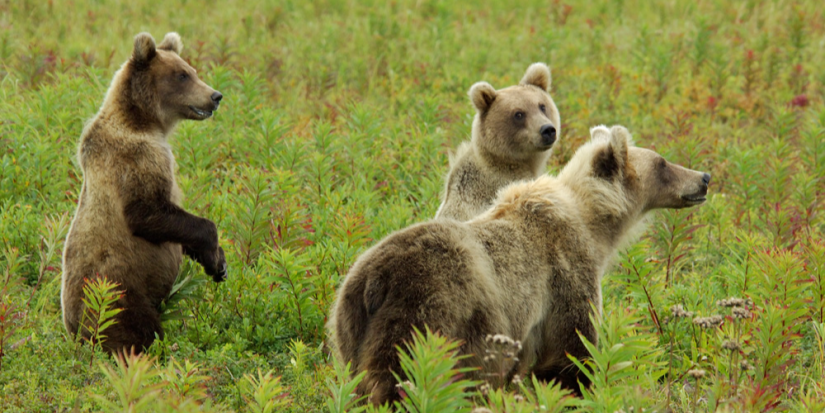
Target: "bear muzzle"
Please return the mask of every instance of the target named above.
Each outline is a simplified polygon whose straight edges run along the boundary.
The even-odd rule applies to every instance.
[[[195,114],[195,118],[201,120],[206,119],[212,116],[213,112],[218,109],[221,100],[223,96],[220,92],[214,91],[210,97],[211,104],[209,108],[196,107],[196,106],[190,104],[189,109]]]
[[[202,109],[190,105],[189,108],[195,115],[195,118],[201,120],[206,119],[212,116],[214,110]]]
[[[541,146],[545,149],[549,148],[555,143],[556,139],[556,128],[551,124],[544,124],[540,129],[541,141]]]
[[[701,177],[701,183],[697,192],[690,194],[681,196],[682,200],[686,201],[690,205],[697,205],[705,202],[709,184],[711,179],[711,175],[707,173],[703,173]]]

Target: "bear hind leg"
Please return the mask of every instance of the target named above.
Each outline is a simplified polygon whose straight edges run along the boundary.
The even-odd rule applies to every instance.
[[[543,382],[547,382],[554,381],[560,384],[562,388],[570,390],[578,397],[582,397],[582,388],[589,388],[591,383],[587,376],[574,364],[572,363],[563,366],[559,365],[539,370],[533,372],[537,379]]]
[[[161,325],[159,311],[152,306],[144,303],[136,304],[127,302],[123,311],[116,316],[117,322],[102,333],[107,336],[103,345],[106,352],[115,353],[120,351],[141,353],[153,343],[156,337],[163,338],[163,331]]]

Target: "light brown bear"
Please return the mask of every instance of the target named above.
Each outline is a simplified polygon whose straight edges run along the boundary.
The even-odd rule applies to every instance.
[[[485,211],[493,202],[498,190],[509,184],[520,180],[533,179],[545,172],[548,158],[560,132],[560,119],[558,110],[549,93],[551,78],[550,69],[544,63],[534,63],[529,67],[518,85],[496,91],[488,82],[479,82],[470,87],[469,96],[477,111],[473,121],[471,141],[462,143],[450,160],[451,167],[446,179],[443,202],[436,214],[436,218],[449,218],[465,221]]]
[[[83,286],[86,279],[103,276],[119,284],[124,293],[115,305],[124,309],[117,317],[117,323],[107,329],[104,348],[110,352],[134,347],[137,352],[150,345],[157,335],[163,337],[158,306],[168,294],[179,271],[182,252],[196,260],[215,281],[222,281],[227,273],[223,249],[219,245],[216,225],[209,220],[191,214],[179,207],[182,196],[175,179],[175,161],[167,140],[177,122],[183,119],[202,120],[210,117],[223,96],[199,79],[195,70],[180,57],[182,43],[177,33],[169,33],[157,47],[152,36],[143,32],[135,37],[133,54],[115,75],[99,112],[84,128],[79,145],[78,156],[84,179],[77,208],[64,248],[61,298],[64,324],[70,335],[90,335],[84,324]]]
[[[501,333],[521,342],[524,350],[510,374],[532,372],[542,379],[556,379],[569,389],[577,390],[577,370],[565,354],[581,358],[589,356],[576,331],[595,343],[596,331],[590,321],[591,303],[601,310],[600,279],[620,244],[647,212],[659,208],[682,208],[704,203],[711,176],[670,163],[653,151],[632,146],[629,133],[623,126],[593,128],[591,141],[580,148],[558,177],[544,175],[533,181],[515,183],[503,189],[491,208],[468,222],[441,219],[414,225],[389,236],[358,258],[340,288],[329,325],[339,360],[352,363],[353,372],[368,371],[358,390],[362,394],[371,393],[370,401],[377,404],[398,399],[393,372],[403,377],[396,348],[411,340],[413,327],[423,330],[425,326],[446,336],[463,341],[461,352],[470,356],[463,364],[482,368],[477,378],[496,370],[482,360],[486,350],[485,335]]]

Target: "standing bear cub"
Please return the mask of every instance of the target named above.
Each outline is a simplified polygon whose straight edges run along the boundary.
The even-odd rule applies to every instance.
[[[167,140],[177,122],[183,119],[202,120],[210,117],[223,96],[199,79],[195,70],[180,57],[182,43],[177,33],[169,33],[158,46],[150,34],[142,33],[135,37],[133,55],[115,74],[99,113],[84,127],[79,144],[78,156],[84,179],[77,208],[64,248],[61,298],[64,324],[70,335],[90,336],[84,321],[83,287],[86,280],[104,276],[119,284],[123,293],[116,305],[124,310],[116,316],[117,322],[106,330],[104,348],[111,352],[134,347],[138,351],[149,346],[157,335],[162,337],[159,306],[170,291],[179,271],[182,252],[196,260],[215,281],[222,281],[226,274],[226,263],[223,250],[219,245],[216,225],[209,220],[190,214],[180,207],[182,196],[175,179],[175,161]]]
[[[469,96],[477,111],[473,121],[471,141],[462,143],[450,160],[451,167],[446,179],[443,201],[435,218],[450,218],[465,221],[485,211],[493,202],[499,189],[516,181],[535,178],[545,172],[547,160],[560,132],[560,122],[559,113],[549,93],[551,78],[550,69],[544,63],[533,63],[528,69],[518,85],[496,91],[488,82],[479,82],[470,87]]]
[[[404,380],[396,348],[411,340],[413,327],[423,330],[425,326],[462,342],[461,353],[470,356],[462,360],[465,366],[479,367],[475,378],[487,377],[497,369],[497,361],[484,361],[487,334],[503,334],[521,342],[524,350],[510,374],[530,372],[545,380],[555,379],[568,388],[577,390],[577,370],[566,355],[583,358],[589,355],[576,332],[596,343],[596,330],[590,321],[591,303],[601,310],[601,277],[620,244],[647,212],[659,208],[682,208],[704,203],[711,176],[670,163],[653,151],[632,146],[626,128],[593,128],[591,141],[580,148],[558,177],[544,175],[532,181],[515,183],[503,189],[491,208],[468,222],[436,219],[395,232],[364,253],[355,263],[340,288],[329,325],[339,359],[352,364],[353,372],[367,372],[358,390],[376,404],[399,399],[393,372]]]

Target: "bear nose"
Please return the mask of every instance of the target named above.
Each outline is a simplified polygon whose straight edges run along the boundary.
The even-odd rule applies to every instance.
[[[707,173],[704,173],[702,177],[702,179],[703,183],[707,186],[710,182],[711,178],[711,175]]]
[[[556,128],[550,124],[546,124],[541,127],[540,132],[542,139],[542,144],[545,146],[550,146],[555,142],[556,138]]]
[[[213,103],[218,104],[221,100],[223,96],[220,92],[215,91],[211,96],[211,101],[212,99]]]

